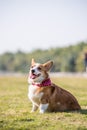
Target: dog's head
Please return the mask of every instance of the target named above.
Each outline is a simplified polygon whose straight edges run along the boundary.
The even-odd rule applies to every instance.
[[[51,68],[53,64],[53,62],[51,61],[49,61],[43,64],[37,63],[33,60],[35,59],[32,59],[31,64],[30,70],[29,73],[29,77],[28,82],[30,83],[37,82],[35,83],[40,83],[49,77],[48,72]]]

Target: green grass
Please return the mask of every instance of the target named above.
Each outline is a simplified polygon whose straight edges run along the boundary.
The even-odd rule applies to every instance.
[[[83,109],[79,112],[63,112],[51,113],[39,114],[39,111],[36,112],[31,114],[30,112],[31,110],[32,105],[30,101],[28,99],[27,92],[28,94],[28,89],[27,76],[22,76],[24,77],[0,77],[0,130],[87,130],[87,78],[77,78],[73,77],[67,78],[62,77],[60,78],[52,78],[52,81],[58,85],[66,89],[72,93],[78,100],[82,108]]]

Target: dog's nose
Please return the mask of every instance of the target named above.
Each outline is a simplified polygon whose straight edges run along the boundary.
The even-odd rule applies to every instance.
[[[33,69],[30,71],[33,73],[36,71]]]

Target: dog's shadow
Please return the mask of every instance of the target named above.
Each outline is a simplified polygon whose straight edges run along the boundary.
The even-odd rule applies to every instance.
[[[83,114],[87,115],[87,109],[82,109],[81,108],[80,113]]]
[[[87,115],[87,109],[80,109],[82,110],[70,111],[57,111],[59,112],[72,113],[76,113],[74,112],[82,114]]]
[[[75,111],[71,111],[72,112],[74,113],[75,112],[82,114],[87,115],[87,109],[80,109],[82,110]],[[67,111],[65,112],[71,112],[69,111]]]

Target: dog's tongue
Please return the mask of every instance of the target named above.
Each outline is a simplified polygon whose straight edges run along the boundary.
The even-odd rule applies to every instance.
[[[35,74],[31,74],[30,78],[33,79],[37,78],[36,77],[36,75]]]

